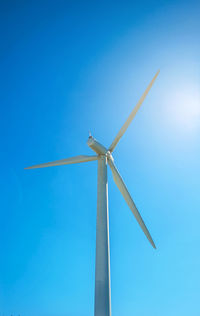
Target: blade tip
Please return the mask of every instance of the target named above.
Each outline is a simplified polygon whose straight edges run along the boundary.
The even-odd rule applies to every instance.
[[[160,69],[158,69],[155,75],[155,77],[156,79],[159,74],[160,72]]]
[[[155,244],[153,243],[155,242],[151,243],[154,249],[156,250],[157,249]]]

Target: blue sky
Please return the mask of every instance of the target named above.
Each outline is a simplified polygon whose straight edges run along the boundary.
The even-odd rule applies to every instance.
[[[0,220],[0,316],[84,316],[93,315],[94,291],[97,162],[36,170],[23,170],[25,166],[82,154],[93,154],[86,144],[89,131],[106,146],[110,144],[155,73],[160,68],[160,74],[139,112],[114,152],[115,162],[157,246],[156,251],[150,246],[115,185],[109,169],[109,202],[110,224],[112,315],[117,316],[148,316],[199,316],[200,276],[199,228],[200,214],[200,145],[200,36],[200,6],[198,1],[59,1],[5,1],[1,3],[1,44],[0,57],[1,77],[0,106],[1,168],[0,187],[1,197]]]

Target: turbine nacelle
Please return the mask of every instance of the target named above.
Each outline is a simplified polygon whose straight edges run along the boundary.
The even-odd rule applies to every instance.
[[[99,155],[106,155],[108,153],[108,149],[107,149],[94,138],[90,135],[87,142],[88,146],[93,150]]]

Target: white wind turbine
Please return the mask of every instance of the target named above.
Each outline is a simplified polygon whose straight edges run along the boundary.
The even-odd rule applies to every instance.
[[[90,135],[87,142],[88,146],[94,150],[97,155],[91,156],[82,155],[65,159],[55,161],[32,166],[24,169],[30,169],[47,167],[64,165],[98,160],[98,175],[97,198],[97,211],[96,234],[96,258],[95,281],[95,301],[94,316],[111,316],[111,305],[110,282],[110,260],[109,237],[108,199],[107,180],[107,164],[110,166],[114,180],[118,188],[147,238],[153,247],[156,248],[151,236],[140,215],[123,180],[118,171],[114,163],[112,153],[120,139],[126,131],[136,114],[152,86],[160,71],[158,71],[148,86],[144,93],[124,124],[108,149],[98,142]]]

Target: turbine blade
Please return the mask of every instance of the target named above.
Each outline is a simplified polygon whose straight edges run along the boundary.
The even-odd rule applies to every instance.
[[[156,249],[156,247],[150,234],[143,220],[134,203],[128,190],[116,167],[111,159],[108,159],[108,163],[111,169],[113,176],[113,178],[118,188],[125,200],[135,217],[138,223],[149,241],[154,248]]]
[[[57,166],[71,164],[86,162],[97,160],[97,156],[90,156],[84,155],[81,155],[77,156],[60,160],[58,160],[51,162],[39,164],[24,168],[25,169],[29,169],[42,168],[46,167]]]
[[[128,127],[132,121],[140,107],[144,100],[151,88],[158,75],[160,71],[159,69],[156,74],[150,83],[145,91],[137,104],[134,108],[126,121],[119,131],[117,135],[113,141],[109,149],[110,152],[114,152],[113,151],[119,141],[126,131]]]

